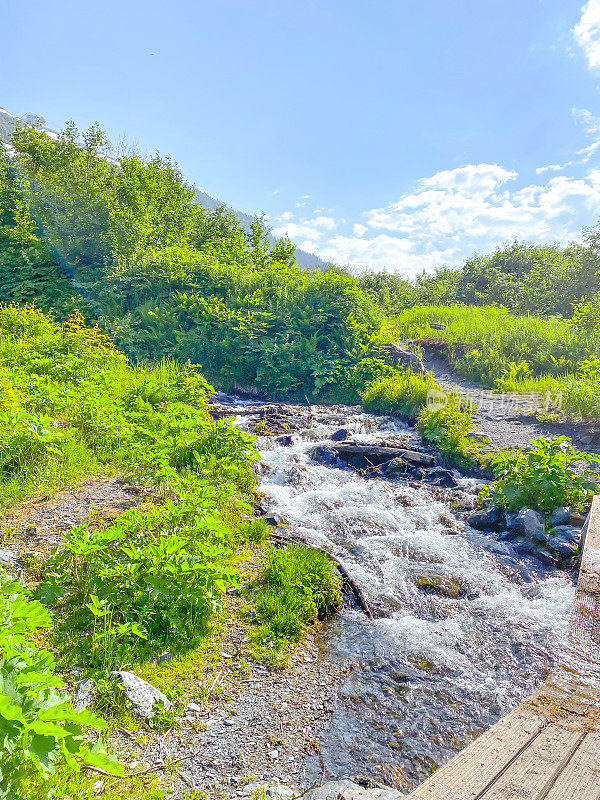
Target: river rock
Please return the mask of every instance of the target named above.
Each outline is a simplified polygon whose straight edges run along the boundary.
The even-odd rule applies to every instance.
[[[578,527],[567,525],[561,525],[552,528],[549,533],[549,540],[551,544],[554,541],[562,541],[572,543],[579,543],[582,535],[582,530]]]
[[[577,546],[575,542],[568,541],[557,539],[551,539],[548,543],[547,547],[561,559],[569,559],[574,557],[577,550]]]
[[[366,789],[360,786],[352,780],[347,779],[327,782],[321,786],[308,792],[305,796],[307,800],[328,800],[328,798],[338,798],[341,800],[401,800],[404,796],[401,792],[391,787],[380,787],[372,789]]]
[[[503,514],[501,509],[495,506],[490,506],[489,508],[476,512],[470,515],[467,520],[468,524],[473,528],[477,530],[492,530],[502,526],[503,518]]]
[[[564,506],[555,508],[550,515],[548,522],[548,527],[552,529],[558,526],[568,523],[572,512],[571,508]]]
[[[328,466],[333,466],[337,464],[338,460],[338,452],[332,448],[326,445],[318,445],[311,453],[311,458],[318,463]]]
[[[135,714],[140,717],[153,718],[155,711],[155,706],[161,704],[165,710],[170,709],[172,704],[162,692],[152,685],[133,673],[126,671],[112,671],[110,675],[111,680],[122,688],[123,693],[131,705]]]
[[[390,478],[411,476],[411,474],[408,470],[408,465],[403,459],[397,458],[390,461],[382,467],[382,472],[385,477]]]
[[[526,555],[532,553],[536,547],[535,543],[527,537],[517,536],[517,537],[512,544],[517,554],[522,555]]]
[[[276,443],[280,444],[281,446],[288,447],[293,444],[293,438],[290,434],[285,434],[275,438]]]
[[[441,467],[432,467],[425,470],[425,480],[430,481],[436,485],[446,488],[454,488],[458,486],[458,483],[454,476],[453,472],[451,470]]]
[[[549,566],[557,567],[560,566],[560,562],[558,558],[554,556],[544,547],[539,546],[534,548],[533,553],[541,562]]]
[[[81,681],[77,684],[73,701],[73,706],[76,711],[88,709],[92,704],[95,696],[96,686],[95,682],[91,679],[88,678]]]
[[[349,431],[346,429],[339,429],[330,436],[330,440],[337,442],[345,440],[349,436]]]
[[[524,508],[517,512],[515,520],[510,519],[511,524],[507,524],[508,530],[515,530],[535,541],[542,542],[546,541],[545,522],[544,516],[541,513],[529,508]]]
[[[434,574],[422,574],[417,577],[416,582],[419,589],[428,594],[433,594],[452,599],[457,599],[466,595],[465,589],[458,581],[446,576]]]

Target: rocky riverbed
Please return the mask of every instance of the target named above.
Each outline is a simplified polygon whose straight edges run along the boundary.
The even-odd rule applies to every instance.
[[[260,405],[220,396],[219,414],[233,414],[239,426],[258,434],[264,513],[282,533],[326,550],[339,560],[365,597],[374,619],[370,620],[349,594],[345,609],[325,626],[322,637],[323,655],[334,663],[358,662],[358,666],[341,682],[336,698],[319,726],[314,753],[298,752],[303,761],[301,787],[325,780],[352,779],[370,787],[391,786],[406,792],[524,698],[552,668],[566,627],[573,594],[572,575],[525,552],[497,531],[479,531],[468,525],[482,482],[440,469],[432,452],[411,428],[395,420],[366,414],[359,408]],[[340,459],[339,442],[349,441],[366,446],[390,445],[433,457],[432,462],[405,464],[392,471]]]

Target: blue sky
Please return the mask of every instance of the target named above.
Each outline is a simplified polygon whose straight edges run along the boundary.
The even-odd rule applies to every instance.
[[[58,129],[71,117],[80,128],[98,120],[116,144],[122,137],[148,155],[156,150],[174,157],[189,180],[230,205],[250,213],[264,212],[277,233],[287,232],[304,248],[353,266],[385,269],[408,275],[446,263],[453,266],[475,251],[485,252],[512,236],[539,241],[566,241],[600,218],[600,0],[389,0],[127,0],[80,3],[73,0],[3,0],[0,105],[15,115],[35,111]]]

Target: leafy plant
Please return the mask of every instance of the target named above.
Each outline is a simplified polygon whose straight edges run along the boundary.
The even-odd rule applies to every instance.
[[[515,510],[526,507],[537,509],[547,513],[556,507],[565,505],[580,508],[598,489],[599,484],[597,476],[588,469],[577,475],[572,466],[582,462],[600,462],[600,457],[577,450],[570,446],[568,437],[562,436],[550,441],[543,439],[532,440],[533,449],[527,452],[501,452],[493,459],[492,463],[496,478],[491,489],[491,500],[496,505]]]
[[[120,775],[124,773],[117,760],[107,754],[99,738],[94,746],[84,737],[84,729],[90,726],[102,731],[107,725],[92,712],[74,710],[68,697],[59,691],[64,683],[54,673],[54,658],[51,651],[36,648],[35,637],[39,629],[51,627],[52,621],[47,611],[38,601],[29,599],[27,590],[20,584],[0,575],[0,726],[2,733],[2,746],[0,750],[0,798],[25,798],[42,786],[44,781],[59,769],[76,771],[86,764]]]

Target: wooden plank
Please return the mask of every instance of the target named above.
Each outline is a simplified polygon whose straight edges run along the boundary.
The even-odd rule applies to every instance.
[[[600,734],[592,733],[587,735],[561,773],[556,782],[550,789],[544,800],[600,800]]]
[[[490,788],[481,794],[481,800],[542,800],[582,741],[585,734],[559,724],[549,724],[535,739],[493,783]]]
[[[445,766],[438,770],[410,795],[411,800],[477,800],[485,790],[520,754],[537,737],[547,724],[547,720],[525,706],[520,706],[483,734]]]

